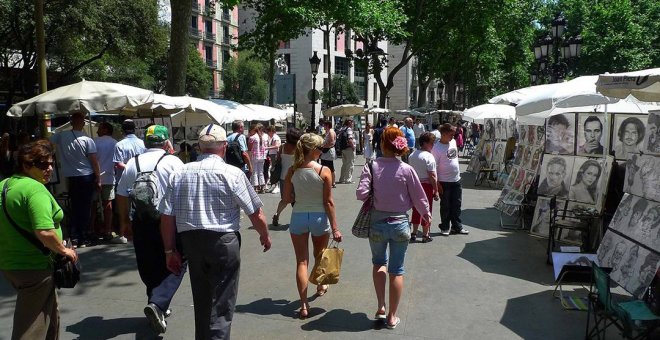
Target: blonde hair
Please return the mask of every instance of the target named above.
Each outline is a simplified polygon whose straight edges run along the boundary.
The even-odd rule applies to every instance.
[[[294,161],[292,167],[293,171],[301,167],[304,161],[304,157],[311,151],[319,147],[324,144],[324,139],[320,136],[316,134],[312,133],[304,133],[300,138],[296,144],[296,148],[294,154]]]

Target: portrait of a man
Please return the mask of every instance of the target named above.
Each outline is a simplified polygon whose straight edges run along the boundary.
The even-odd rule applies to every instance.
[[[645,125],[646,117],[637,116],[617,115],[615,118],[615,125],[616,131],[613,135],[613,149],[616,159],[628,159],[630,155],[641,153],[642,143],[645,137],[646,130]]]
[[[573,154],[574,144],[574,115],[570,114],[560,114],[552,116],[547,120],[546,133],[545,153],[569,154]]]
[[[644,145],[644,153],[660,155],[660,113],[654,112],[656,113],[649,113],[648,119],[648,123],[646,137]]]
[[[602,155],[604,151],[602,136],[603,138],[603,124],[601,118],[593,114],[580,114],[579,119],[580,121],[578,135],[578,146],[577,155]]]
[[[562,198],[567,198],[569,193],[569,186],[573,165],[573,158],[567,157],[556,156],[554,157],[546,157],[544,160],[541,171],[540,184],[538,188],[538,193],[549,197],[556,196]]]

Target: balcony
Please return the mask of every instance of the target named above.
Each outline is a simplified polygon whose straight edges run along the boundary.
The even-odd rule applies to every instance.
[[[231,37],[229,36],[223,36],[222,43],[225,44],[230,45],[231,43]]]
[[[217,69],[217,62],[213,60],[208,60],[207,58],[206,63],[206,64],[209,68],[216,69]]]
[[[204,33],[203,39],[208,41],[215,42],[216,36],[214,33],[207,31]]]
[[[215,8],[207,4],[207,5],[203,8],[202,15],[210,17],[214,17],[215,13]]]
[[[202,32],[196,28],[192,27],[189,28],[190,36],[193,38],[197,39],[201,39],[202,37]]]
[[[223,12],[222,16],[222,20],[224,20],[230,22],[231,22],[231,14],[228,12]]]
[[[199,12],[200,10],[200,6],[198,2],[196,1],[191,1],[191,5],[193,12]]]

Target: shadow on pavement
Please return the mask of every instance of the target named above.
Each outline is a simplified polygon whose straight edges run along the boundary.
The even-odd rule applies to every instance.
[[[500,212],[494,208],[486,208],[484,209],[463,209],[460,216],[463,224],[470,227],[479,229],[483,230],[498,231],[507,231],[500,228],[499,225],[499,216]]]
[[[296,309],[300,307],[300,301],[276,300],[269,298],[264,298],[244,305],[237,305],[235,311],[237,313],[247,313],[261,315],[277,315],[277,314],[290,317],[296,317]]]
[[[137,268],[134,249],[131,245],[122,245],[118,246],[99,246],[88,248],[83,252],[80,252],[79,256],[82,266],[81,279],[80,283],[72,293],[76,295],[83,295],[87,294],[89,290],[95,287],[106,285],[117,286],[108,278],[119,277],[123,272],[135,271]],[[139,282],[135,282],[125,285],[138,285]],[[143,287],[138,288],[143,290]]]
[[[149,328],[148,321],[143,317],[137,317],[110,319],[105,320],[100,316],[88,317],[77,323],[66,327],[65,330],[70,333],[77,334],[80,339],[109,339],[128,334],[135,334],[135,339],[162,339],[162,337],[156,335],[154,331]]]
[[[368,318],[365,313],[351,313],[350,311],[342,309],[336,309],[326,313],[321,317],[315,320],[309,322],[301,326],[301,330],[310,331],[333,332],[361,332],[384,327],[382,323],[376,323],[375,321]]]

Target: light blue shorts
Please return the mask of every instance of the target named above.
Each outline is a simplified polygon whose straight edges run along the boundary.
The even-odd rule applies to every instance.
[[[372,263],[377,266],[387,266],[388,273],[395,275],[402,275],[405,273],[404,264],[405,257],[411,234],[410,225],[407,215],[395,216],[384,218],[374,218],[371,225],[369,238],[372,255]],[[389,247],[389,257],[388,254],[388,245]]]
[[[306,233],[310,233],[314,236],[321,236],[330,232],[330,227],[329,220],[325,212],[292,212],[289,228],[290,233],[297,235],[301,235]]]

